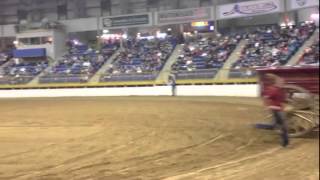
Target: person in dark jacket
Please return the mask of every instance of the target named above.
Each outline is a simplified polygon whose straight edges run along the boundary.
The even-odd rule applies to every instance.
[[[173,73],[169,75],[168,81],[171,86],[172,96],[176,96],[176,75]]]

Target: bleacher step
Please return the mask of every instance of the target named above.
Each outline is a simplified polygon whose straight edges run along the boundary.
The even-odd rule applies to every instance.
[[[3,64],[1,65],[0,66],[1,67],[6,67],[12,59],[9,60]]]
[[[110,64],[112,64],[119,54],[120,52],[120,50],[117,50],[107,61],[95,74],[90,80],[89,82],[99,82],[100,78],[101,75],[105,73],[105,72],[108,68]]]
[[[170,75],[171,71],[171,66],[177,61],[178,57],[179,56],[182,49],[182,45],[177,45],[175,48],[175,49],[172,54],[167,61],[163,68],[160,72],[156,80],[156,83],[166,83],[168,80],[168,76]]]
[[[59,61],[54,61],[54,60],[48,57],[49,59],[49,64],[47,68],[45,69],[38,75],[34,78],[32,78],[34,79],[27,84],[28,85],[38,85],[39,83],[39,78],[44,75],[44,73],[50,69],[51,67],[55,66],[55,64]],[[61,58],[60,56],[58,59]]]
[[[293,55],[289,61],[288,61],[287,65],[288,65],[292,66],[297,64],[302,56],[303,56],[304,52],[305,49],[309,47],[313,44],[315,40],[319,38],[319,29],[316,29],[310,38],[306,41],[304,43],[299,49],[298,52],[296,52],[294,56]]]
[[[219,80],[223,79],[227,79],[228,77],[229,72],[231,67],[232,67],[232,64],[236,62],[239,58],[241,54],[241,52],[245,47],[246,46],[248,41],[244,39],[242,39],[238,44],[236,48],[231,54],[224,64],[224,66],[222,67],[214,78],[214,80],[220,79]]]

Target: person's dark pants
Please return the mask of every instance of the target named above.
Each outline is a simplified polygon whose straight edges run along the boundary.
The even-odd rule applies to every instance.
[[[289,140],[288,133],[287,125],[282,115],[282,112],[277,110],[272,110],[273,115],[275,123],[274,124],[274,129],[276,125],[279,125],[281,130],[282,146],[287,146],[289,144]]]
[[[289,143],[289,141],[287,125],[282,115],[282,112],[278,110],[272,110],[273,117],[274,123],[272,124],[256,124],[256,128],[262,129],[273,130],[277,127],[275,126],[280,126],[282,142],[282,146],[286,147]]]
[[[172,92],[172,96],[176,96],[176,85],[172,85],[172,90],[171,88]]]

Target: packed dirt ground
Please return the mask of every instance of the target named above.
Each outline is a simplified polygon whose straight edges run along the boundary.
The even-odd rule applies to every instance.
[[[95,98],[68,98],[0,99],[0,179],[9,180],[120,180],[150,180],[158,179],[175,180],[270,180],[319,180],[319,141],[318,134],[309,137],[292,139],[289,147],[283,149],[280,145],[280,137],[274,132],[254,129],[251,124],[263,121],[264,109],[259,99],[215,97],[99,97]]]

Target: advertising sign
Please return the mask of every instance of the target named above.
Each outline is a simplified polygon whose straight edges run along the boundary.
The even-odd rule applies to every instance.
[[[140,14],[136,15],[129,15],[113,17],[106,17],[102,18],[102,24],[104,28],[108,28],[110,29],[115,28],[130,27],[134,27],[147,25],[151,25],[151,18],[150,14]]]
[[[289,0],[288,5],[289,3],[289,9],[292,10],[303,8],[311,7],[315,6],[319,6],[319,0]]]
[[[209,8],[203,8],[187,9],[175,10],[163,11],[156,13],[156,20],[157,25],[171,24],[188,23],[195,21],[203,21],[212,20],[212,16],[213,12],[212,8],[208,7]]]
[[[251,1],[239,3],[230,4],[222,5],[218,6],[218,19],[237,18],[235,17],[251,16],[281,12],[282,8],[280,4],[280,0],[261,0],[259,1]]]

